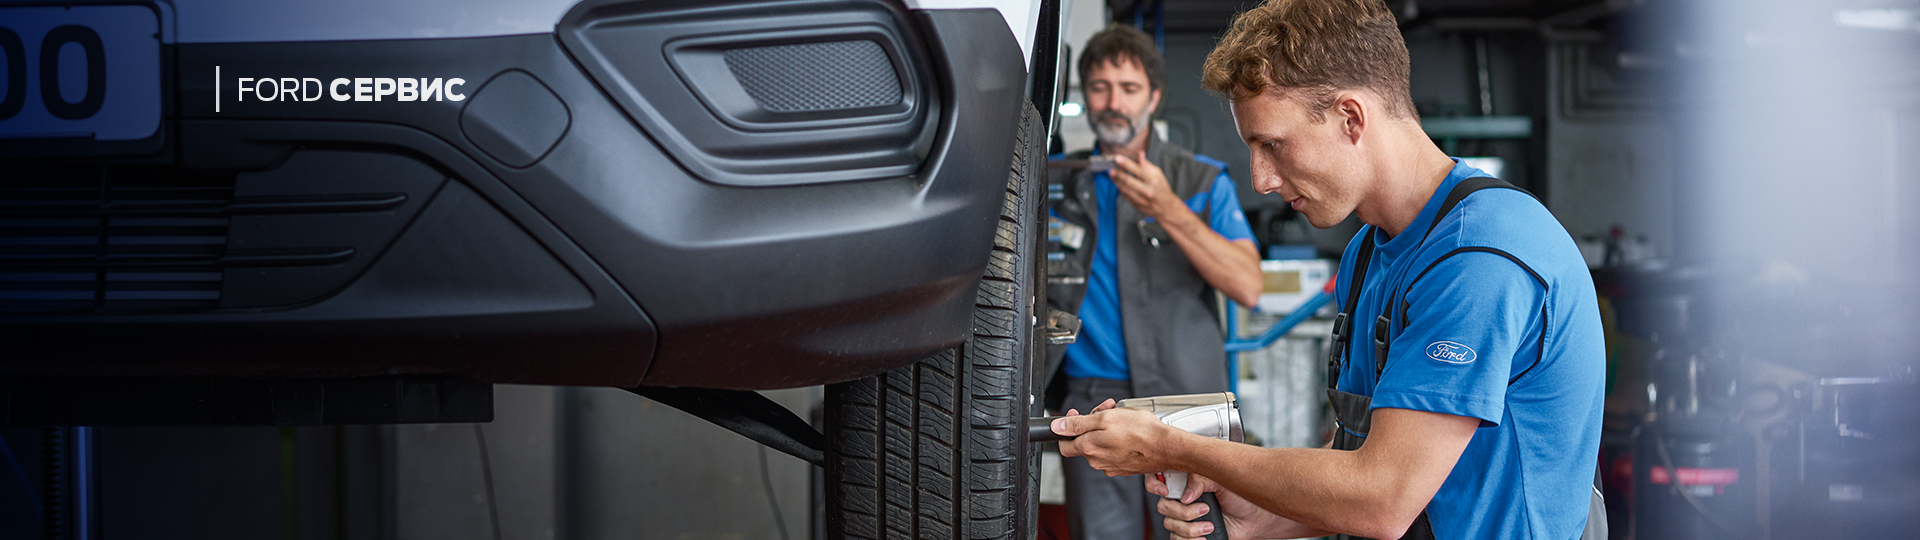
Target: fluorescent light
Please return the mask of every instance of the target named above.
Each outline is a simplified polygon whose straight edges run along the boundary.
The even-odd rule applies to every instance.
[[[1058,107],[1058,111],[1061,116],[1066,117],[1073,117],[1080,116],[1083,112],[1083,107],[1079,103],[1071,102],[1063,102]]]

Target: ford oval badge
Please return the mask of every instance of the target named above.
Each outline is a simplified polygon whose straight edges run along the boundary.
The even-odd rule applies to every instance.
[[[1472,349],[1462,344],[1449,341],[1441,341],[1431,344],[1426,350],[1426,355],[1435,360],[1447,363],[1458,364],[1467,364],[1473,362],[1477,357],[1477,353]]]

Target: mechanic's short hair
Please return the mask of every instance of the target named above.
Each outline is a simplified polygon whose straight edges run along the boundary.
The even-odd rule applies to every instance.
[[[1367,89],[1383,99],[1390,117],[1419,119],[1409,93],[1409,54],[1394,16],[1382,0],[1269,0],[1239,15],[1203,65],[1203,86],[1241,101],[1273,88],[1306,105],[1315,122],[1322,122],[1340,90]]]
[[[1139,63],[1148,78],[1151,90],[1160,90],[1164,85],[1164,62],[1152,38],[1143,32],[1132,27],[1114,23],[1090,38],[1081,54],[1078,64],[1078,74],[1084,86],[1086,78],[1094,67],[1110,62],[1123,65],[1130,60]]]

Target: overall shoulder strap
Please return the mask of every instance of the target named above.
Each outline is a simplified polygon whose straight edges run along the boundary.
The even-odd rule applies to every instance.
[[[1471,177],[1460,181],[1450,192],[1440,207],[1423,235],[1420,243],[1423,244],[1437,224],[1450,213],[1452,209],[1473,192],[1491,188],[1510,189],[1533,196],[1530,192],[1497,178],[1489,177]]]
[[[1332,327],[1332,343],[1329,349],[1327,372],[1327,384],[1329,389],[1336,389],[1341,366],[1345,360],[1351,337],[1351,318],[1355,311],[1373,250],[1373,226],[1363,225],[1357,236],[1361,239],[1361,244],[1350,273],[1346,300],[1341,310],[1335,317]]]
[[[1417,252],[1440,222],[1465,198],[1475,192],[1486,189],[1512,189],[1532,196],[1532,194],[1501,179],[1490,177],[1471,177],[1462,180],[1448,193],[1424,232],[1419,242],[1410,253]],[[1395,284],[1390,284],[1391,289],[1385,309],[1374,321],[1374,334],[1376,379],[1383,373],[1391,342],[1393,308],[1402,304],[1401,297],[1405,290]],[[1403,313],[1401,324],[1401,329],[1405,327],[1406,319]]]

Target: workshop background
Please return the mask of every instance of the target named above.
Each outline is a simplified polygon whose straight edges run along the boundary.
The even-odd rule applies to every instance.
[[[1412,54],[1413,98],[1431,135],[1454,155],[1478,157],[1542,199],[1588,254],[1608,324],[1609,396],[1600,465],[1613,539],[1910,537],[1920,522],[1920,399],[1914,366],[1920,362],[1920,113],[1920,1],[1898,0],[1392,0]],[[492,423],[274,428],[205,427],[125,428],[0,428],[0,538],[41,538],[56,496],[95,496],[94,538],[409,539],[820,538],[818,469],[676,410],[616,389],[497,386]],[[1075,47],[1109,21],[1140,25],[1154,34],[1166,53],[1169,84],[1158,130],[1165,139],[1228,162],[1257,235],[1275,273],[1322,271],[1355,230],[1355,224],[1315,231],[1274,198],[1250,191],[1246,155],[1222,98],[1198,88],[1200,64],[1234,13],[1254,3],[1240,0],[1074,0],[1066,42]],[[1234,358],[1251,434],[1268,446],[1318,444],[1324,432],[1315,380],[1325,323],[1311,320],[1272,347]],[[1281,307],[1237,314],[1240,336],[1256,333],[1321,284],[1296,280],[1293,290],[1269,290]],[[819,419],[819,387],[765,392],[804,418]],[[56,468],[77,446],[92,454],[94,477],[69,483]],[[1084,117],[1066,116],[1057,144],[1067,150],[1092,144]],[[1057,516],[1058,487],[1044,487],[1042,516]],[[1059,534],[1058,523],[1042,520],[1041,537]],[[1075,76],[1066,101],[1080,100]]]

